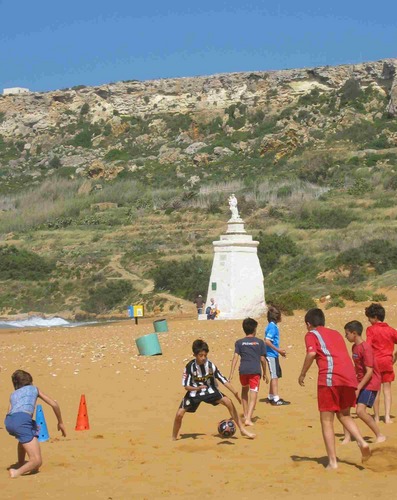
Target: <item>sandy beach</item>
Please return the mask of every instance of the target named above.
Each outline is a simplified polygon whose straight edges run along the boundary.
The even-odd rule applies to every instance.
[[[255,441],[238,436],[223,440],[217,433],[217,422],[228,416],[226,408],[202,405],[195,415],[186,415],[178,442],[170,441],[173,418],[183,394],[181,379],[184,366],[191,357],[191,343],[196,338],[204,338],[210,345],[209,357],[228,377],[235,340],[243,336],[240,321],[198,321],[193,318],[167,318],[169,332],[159,334],[163,355],[144,358],[138,355],[135,338],[154,331],[153,318],[141,320],[138,325],[128,321],[82,327],[0,331],[0,439],[1,443],[0,488],[2,499],[101,499],[219,497],[251,499],[258,498],[320,498],[324,499],[393,498],[397,485],[397,422],[393,425],[379,424],[388,441],[371,447],[373,455],[363,467],[356,443],[343,446],[339,443],[341,428],[337,422],[339,469],[333,472],[325,471],[326,458],[320,428],[316,397],[316,369],[314,365],[306,378],[306,388],[299,387],[297,380],[305,353],[303,311],[291,317],[284,317],[280,325],[282,344],[287,350],[287,358],[282,360],[283,377],[280,383],[280,395],[291,402],[291,406],[273,407],[262,401],[267,395],[267,386],[262,382],[254,429],[257,434]],[[51,439],[42,443],[43,465],[39,473],[13,480],[9,479],[7,468],[16,461],[16,440],[6,433],[3,422],[12,388],[10,376],[18,367],[33,374],[35,385],[59,401],[68,433],[64,439],[56,429],[56,420],[50,407],[42,403]],[[358,319],[368,326],[363,311],[367,303],[351,304],[345,308],[326,311],[327,325],[341,331],[347,320]],[[81,394],[86,396],[90,431],[74,431]],[[396,291],[387,291],[386,321],[397,326]],[[358,420],[358,425],[370,443],[374,441],[371,431]],[[393,383],[394,412],[397,416],[397,383]],[[260,318],[259,334],[262,339],[266,318]],[[236,375],[233,384],[241,389]]]

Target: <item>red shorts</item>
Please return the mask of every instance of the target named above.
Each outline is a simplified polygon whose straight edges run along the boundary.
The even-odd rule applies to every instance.
[[[249,385],[250,390],[257,392],[259,391],[260,379],[260,374],[240,374],[240,381],[242,386],[247,386]]]
[[[381,381],[382,383],[389,382],[393,382],[395,379],[395,374],[393,369],[390,371],[384,371],[380,372],[381,377]]]
[[[349,408],[354,407],[356,403],[356,395],[355,393],[356,389],[352,387],[340,386],[334,386],[330,387],[326,386],[318,386],[318,407],[320,412],[324,412],[326,411],[333,412],[337,412]]]

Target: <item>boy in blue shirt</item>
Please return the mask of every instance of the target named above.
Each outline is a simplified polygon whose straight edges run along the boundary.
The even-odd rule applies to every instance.
[[[291,403],[280,398],[278,394],[278,379],[282,377],[282,373],[279,361],[279,355],[286,357],[286,350],[280,348],[280,340],[279,329],[277,325],[281,320],[281,313],[279,309],[274,306],[269,306],[267,314],[268,324],[265,331],[266,358],[269,368],[271,381],[270,379],[269,395],[266,402],[267,402],[274,406],[287,405]]]

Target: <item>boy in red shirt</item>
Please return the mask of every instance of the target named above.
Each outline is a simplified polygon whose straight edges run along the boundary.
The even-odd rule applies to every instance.
[[[397,344],[397,331],[384,322],[385,314],[385,310],[381,304],[373,303],[365,309],[365,314],[371,324],[366,331],[367,341],[372,347],[379,369],[381,376],[381,380],[383,388],[385,411],[385,423],[389,424],[393,422],[391,418],[391,407],[392,401],[391,386],[391,382],[395,380],[393,365],[396,361],[397,357],[397,350],[393,356],[394,344]],[[376,422],[379,422],[380,390],[374,404],[374,417]]]
[[[381,378],[373,352],[372,347],[365,341],[362,338],[363,325],[358,321],[350,321],[344,327],[346,339],[353,344],[352,349],[352,355],[355,368],[358,385],[356,392],[357,401],[356,414],[375,434],[377,443],[384,442],[386,437],[382,435],[377,424],[372,417],[367,412],[367,407],[372,408],[381,385]],[[351,436],[345,429],[345,437],[342,443],[343,445],[351,441]]]
[[[338,468],[335,445],[334,422],[335,414],[343,426],[355,439],[360,449],[363,461],[369,458],[371,454],[368,444],[364,440],[350,414],[350,408],[355,406],[357,381],[352,363],[342,336],[338,331],[325,328],[325,316],[321,309],[316,308],[308,311],[305,316],[305,323],[309,331],[305,334],[305,341],[307,352],[298,381],[299,385],[304,386],[304,380],[307,372],[315,359],[318,366],[318,405],[323,437],[329,461],[327,469],[334,469]]]

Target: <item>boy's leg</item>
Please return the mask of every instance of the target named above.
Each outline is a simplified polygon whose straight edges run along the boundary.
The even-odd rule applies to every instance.
[[[18,465],[21,466],[24,464],[26,455],[26,451],[22,443],[18,442],[17,452],[18,458]]]
[[[249,425],[250,426],[254,425],[252,421],[252,416],[256,406],[258,394],[258,392],[253,390],[249,390],[250,396],[249,400],[249,404],[247,416],[245,422],[245,426]]]
[[[357,406],[356,411],[357,415],[374,433],[376,437],[376,443],[383,442],[386,440],[386,436],[382,435],[377,424],[372,417],[367,412],[367,407],[366,405],[362,403],[358,403]]]
[[[344,433],[344,438],[341,443],[342,445],[347,444],[351,442],[351,437],[350,433],[347,429],[343,427]]]
[[[380,421],[380,417],[379,413],[380,407],[380,395],[381,391],[378,391],[373,407],[374,411],[374,419],[376,423],[379,423]]]
[[[255,434],[248,432],[243,426],[241,420],[233,403],[228,397],[224,396],[219,401],[220,404],[222,404],[228,408],[231,417],[236,423],[242,435],[243,435],[252,439],[255,437]]]
[[[334,420],[334,412],[326,411],[320,411],[320,418],[322,430],[323,439],[325,444],[326,450],[328,456],[329,462],[326,468],[329,469],[335,469],[338,467],[337,462],[335,443],[334,426],[333,424]]]
[[[178,410],[175,417],[173,426],[172,439],[175,440],[177,439],[182,423],[183,418],[185,413],[186,413],[186,410],[182,408],[178,408]]]
[[[28,461],[17,469],[9,468],[9,474],[11,478],[15,478],[32,471],[37,470],[41,466],[42,462],[40,446],[37,438],[33,438],[33,440],[28,443],[21,443],[24,449],[28,455]]]
[[[270,396],[269,399],[277,401],[275,400],[279,399],[278,392],[278,378],[272,378],[270,382],[270,388],[269,397],[271,394],[271,398]]]
[[[349,433],[353,436],[357,443],[360,449],[362,456],[362,460],[365,461],[370,457],[371,453],[368,445],[363,438],[356,424],[350,415],[350,407],[342,410],[336,413],[339,420],[342,424],[345,429],[347,429]]]
[[[244,417],[246,420],[248,415],[249,399],[249,387],[248,385],[246,386],[242,386],[241,396]]]
[[[385,410],[385,424],[390,424],[394,422],[391,418],[391,409],[392,399],[391,386],[391,382],[384,382],[383,385],[384,400]]]

